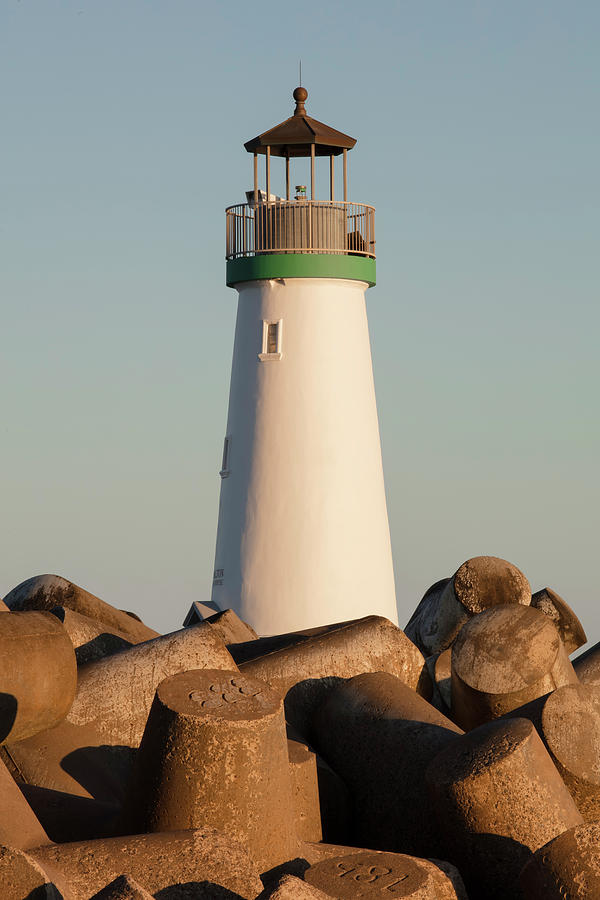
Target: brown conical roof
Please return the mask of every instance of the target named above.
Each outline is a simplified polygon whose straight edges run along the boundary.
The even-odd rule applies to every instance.
[[[308,94],[305,88],[297,87],[293,93],[296,104],[294,114],[283,122],[244,144],[245,148],[248,152],[265,154],[267,145],[271,147],[271,155],[286,157],[307,157],[311,155],[311,145],[315,145],[315,156],[340,155],[344,149],[352,149],[356,143],[355,139],[324,124],[308,116],[304,107]]]

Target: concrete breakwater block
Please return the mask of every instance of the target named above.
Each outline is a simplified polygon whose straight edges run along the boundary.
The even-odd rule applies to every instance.
[[[574,827],[564,832],[537,850],[524,867],[520,876],[520,885],[526,900],[594,900],[600,896],[600,823],[596,822]]]
[[[311,866],[304,874],[304,880],[310,885],[317,888],[327,896],[339,900],[354,900],[358,898],[366,900],[377,900],[384,897],[409,898],[413,900],[467,900],[463,883],[459,873],[453,866],[445,863],[442,869],[435,861],[387,852],[368,852],[362,851],[355,854],[330,858]]]
[[[10,846],[17,849],[25,849],[34,847],[50,841],[43,827],[4,764],[0,760],[0,804],[2,811],[0,818],[0,844]]]
[[[532,853],[557,835],[583,821],[570,795],[532,723],[524,718],[487,723],[456,740],[431,762],[426,776],[433,808],[438,819],[445,846],[444,857],[457,865],[465,881],[470,900],[518,897],[518,874]]]
[[[294,804],[296,833],[301,840],[319,842],[322,838],[321,815],[319,793],[319,785],[316,755],[306,744],[288,738],[287,743],[291,781],[291,787]]]
[[[60,606],[52,609],[51,613],[61,621],[73,645],[78,665],[108,656],[123,649],[131,647],[134,643],[125,633],[97,621],[65,607]]]
[[[139,751],[129,808],[137,814],[136,826],[141,831],[170,831],[202,825],[215,828],[242,841],[262,872],[296,855],[298,847],[282,698],[266,684],[235,671],[201,670],[177,674],[161,682],[156,693]]]
[[[121,802],[124,798],[133,760],[133,751],[130,747],[109,745],[101,734],[91,725],[78,726],[64,720],[54,727],[18,742],[8,744],[0,749],[0,755],[17,781],[54,791],[109,802]]]
[[[531,589],[527,579],[520,569],[504,559],[490,556],[481,556],[469,559],[462,564],[451,579],[436,582],[426,593],[406,628],[406,633],[426,656],[438,654],[452,645],[464,624],[473,616],[498,605],[516,604],[529,605],[531,601]]]
[[[433,758],[462,734],[461,730],[395,676],[380,672],[358,675],[332,689],[319,709],[313,722],[313,733],[316,746],[349,787],[351,798],[354,842],[359,846],[377,849],[435,855],[438,845],[435,816],[427,794],[425,774],[428,765]]]
[[[589,822],[600,820],[600,685],[573,684],[559,688],[541,698],[514,711],[509,715],[529,718],[536,727],[555,765],[584,819]]]
[[[144,624],[137,616],[114,607],[70,581],[60,576],[47,574],[33,577],[18,585],[5,596],[4,601],[11,611],[30,610],[45,610],[50,611],[56,607],[63,606],[124,633],[133,644],[154,638],[159,634]]]
[[[74,725],[92,725],[102,736],[105,743],[137,747],[141,739],[156,688],[165,677],[190,669],[219,668],[231,671],[237,668],[223,642],[208,624],[202,623],[149,640],[108,657],[80,666],[78,673],[77,694],[66,719]]]
[[[27,854],[64,896],[66,900],[87,900],[114,879],[125,873],[152,895],[179,885],[198,885],[197,895],[203,884],[217,885],[247,900],[253,900],[262,889],[256,866],[246,850],[232,839],[209,829],[198,829],[162,834],[147,834],[62,844],[34,849]],[[3,872],[0,866],[0,885]]]
[[[580,621],[570,606],[555,592],[547,587],[532,594],[531,606],[541,611],[553,621],[560,635],[568,654],[573,653],[587,642],[587,636]]]
[[[265,681],[284,697],[287,718],[306,738],[309,734],[311,721],[316,710],[330,689],[339,681],[364,672],[383,671],[398,677],[410,687],[429,697],[431,693],[431,684],[422,654],[400,629],[384,617],[370,616],[315,636],[310,637],[300,643],[274,651],[240,665],[240,670],[251,676]]]
[[[48,612],[18,612],[0,616],[0,743],[20,740],[47,729],[61,721],[69,711],[74,700],[77,683],[76,657],[69,636],[59,621]]]
[[[558,687],[577,681],[574,670],[556,628],[548,617],[532,607],[505,605],[494,607],[473,617],[462,629],[452,649],[451,660],[451,698],[453,719],[467,730],[498,717]]]

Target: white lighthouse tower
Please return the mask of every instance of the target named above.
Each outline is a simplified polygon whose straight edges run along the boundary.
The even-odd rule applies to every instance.
[[[212,600],[220,609],[233,608],[263,636],[377,613],[397,622],[395,590],[365,299],[366,288],[375,285],[374,208],[347,200],[348,152],[357,141],[309,117],[305,111],[306,90],[299,86],[293,94],[297,106],[289,119],[245,144],[254,159],[254,190],[246,195],[249,202],[227,208],[227,283],[239,293],[228,415],[221,471],[221,489]],[[290,198],[290,162],[299,157],[310,158],[310,196],[301,185]],[[329,159],[329,199],[315,198],[316,157]],[[271,194],[271,160],[280,156],[285,161],[285,198]],[[334,159],[343,156],[343,200],[336,199]],[[259,190],[258,155],[265,157],[265,190]]]

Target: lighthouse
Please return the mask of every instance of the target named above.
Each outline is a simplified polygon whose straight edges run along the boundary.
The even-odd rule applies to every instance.
[[[239,293],[227,423],[220,471],[221,483],[212,600],[219,609],[232,608],[262,636],[379,614],[397,623],[395,588],[365,298],[367,289],[375,285],[374,207],[348,200],[348,155],[356,140],[310,117],[306,110],[307,90],[300,86],[294,90],[295,108],[291,117],[243,145],[253,157],[253,190],[246,193],[246,201],[226,209],[226,282]],[[290,186],[298,158],[309,159],[311,184]],[[316,197],[316,165],[328,165],[329,197]],[[272,192],[274,178],[278,177],[282,196]]]

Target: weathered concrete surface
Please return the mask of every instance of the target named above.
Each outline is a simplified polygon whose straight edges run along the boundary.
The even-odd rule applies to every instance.
[[[210,624],[214,631],[216,632],[226,645],[256,640],[258,636],[252,627],[245,622],[241,620],[235,611],[230,608],[221,612],[216,613],[204,619],[204,622]]]
[[[62,895],[52,882],[52,878],[29,854],[18,849],[0,845],[0,882],[2,900],[62,900]]]
[[[571,654],[587,642],[587,636],[579,619],[569,605],[555,592],[547,587],[532,594],[531,606],[540,610],[551,619],[557,628],[568,654]]]
[[[304,880],[330,897],[342,900],[360,898],[376,900],[389,896],[414,900],[466,900],[464,886],[457,870],[448,864],[442,869],[433,861],[396,853],[363,851],[350,855],[333,857],[310,867],[304,874]]]
[[[46,832],[4,764],[0,760],[0,845],[8,846],[16,849],[25,850],[50,841]]]
[[[153,897],[131,877],[127,875],[122,875],[115,879],[105,887],[93,895],[89,900],[153,900]]]
[[[53,728],[19,742],[7,744],[1,749],[4,760],[15,778],[28,784],[32,784],[54,791],[111,802],[122,802],[125,788],[130,776],[133,754],[132,748],[108,745],[102,735],[91,726],[76,726],[65,720]]]
[[[469,618],[491,607],[508,604],[530,605],[531,592],[528,580],[518,568],[507,561],[496,557],[481,556],[466,560],[444,586],[441,581],[431,587],[419,605],[408,626],[408,633],[426,656],[435,655],[450,647]]]
[[[316,710],[332,687],[342,679],[346,679],[364,672],[383,671],[396,676],[411,688],[431,697],[431,684],[422,654],[398,627],[385,618],[370,616],[329,632],[308,638],[300,644],[276,651],[240,665],[241,671],[266,682],[285,698],[286,717],[305,736],[309,737],[311,721]]]
[[[461,730],[397,678],[386,672],[358,675],[332,689],[315,716],[313,727],[315,744],[325,758],[341,776],[350,790],[353,809],[353,844],[380,850],[393,850],[421,855],[436,855],[438,840],[434,812],[428,797],[425,782],[425,772],[429,763],[441,750],[458,739]]]
[[[494,607],[473,617],[462,629],[452,649],[452,718],[467,730],[506,713],[565,684],[575,683],[577,679],[557,630],[549,618],[537,609],[519,605],[506,605]]]
[[[529,718],[536,727],[557,769],[561,775],[585,821],[592,822],[600,819],[600,685],[573,684],[562,687],[549,694],[513,711],[508,715]]]
[[[520,878],[520,884],[526,900],[596,900],[600,895],[600,823],[587,823],[573,828],[561,834],[539,849],[523,868]]]
[[[296,646],[303,643],[309,639],[325,635],[361,621],[363,619],[355,619],[291,632],[266,636],[260,636],[257,640],[241,642],[228,647],[234,659],[238,665],[279,650]]]
[[[284,875],[275,886],[269,889],[265,889],[256,900],[329,900],[330,895],[326,894],[314,887],[308,884],[303,880],[292,875]]]
[[[296,812],[295,821],[296,833],[301,840],[319,842],[322,838],[322,834],[316,754],[305,744],[298,741],[288,739],[287,744],[290,769],[292,795]]]
[[[130,647],[134,644],[124,633],[104,625],[97,621],[65,607],[55,607],[51,611],[62,623],[73,645],[78,665],[101,658]]]
[[[0,617],[0,743],[22,739],[51,727],[65,717],[74,699],[77,681],[76,658],[69,636],[59,621],[47,612],[16,612]]]
[[[123,633],[134,643],[145,641],[158,636],[157,632],[142,623],[139,618],[114,607],[75,584],[60,576],[47,574],[33,577],[21,583],[5,596],[4,601],[11,610],[45,610],[49,611],[58,606],[66,607],[114,628]]]
[[[586,684],[600,684],[600,642],[595,644],[576,658],[573,662],[573,666],[579,681]]]
[[[156,689],[163,679],[182,671],[203,668],[233,670],[237,668],[223,642],[209,624],[201,623],[148,641],[106,658],[79,667],[77,694],[67,718],[74,725],[92,725],[108,744],[137,747],[141,739]]]
[[[460,738],[439,754],[430,764],[426,777],[434,809],[439,821],[445,844],[444,856],[457,865],[465,881],[470,900],[493,898],[508,900],[518,897],[518,874],[531,853],[565,830],[582,822],[581,816],[532,723],[523,718],[485,724]]]
[[[144,831],[170,831],[203,825],[232,836],[244,844],[262,872],[296,855],[298,846],[282,698],[267,685],[235,671],[197,670],[178,674],[162,681],[157,690],[137,759],[130,809],[138,813],[137,827]]]
[[[438,622],[438,607],[444,590],[451,579],[446,577],[437,581],[427,589],[412,615],[404,630],[409,639],[417,646],[426,657],[432,655],[431,647],[437,647],[439,627]]]
[[[55,882],[65,895],[66,900],[85,900],[105,886],[107,882],[123,874],[129,875],[151,894],[155,894],[173,886],[207,882],[221,886],[245,899],[252,900],[263,888],[255,865],[244,848],[228,837],[206,828],[162,834],[146,834],[92,841],[70,843],[35,849],[30,853],[43,869],[52,871]]]

